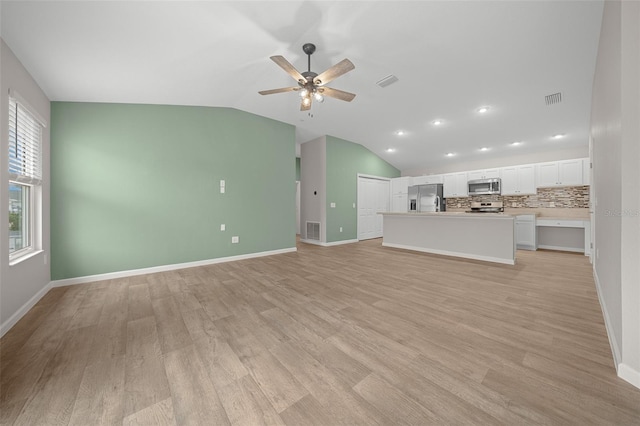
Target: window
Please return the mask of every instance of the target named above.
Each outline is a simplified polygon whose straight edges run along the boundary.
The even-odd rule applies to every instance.
[[[41,193],[42,177],[41,147],[42,143],[42,124],[23,104],[11,96],[9,102],[9,150],[9,247],[10,259],[14,260],[37,249],[35,237],[40,230],[35,219],[39,216],[40,200],[35,197]]]

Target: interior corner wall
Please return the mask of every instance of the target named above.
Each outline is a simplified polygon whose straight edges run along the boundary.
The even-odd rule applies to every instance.
[[[295,128],[290,125],[230,108],[148,105],[53,102],[51,108],[51,180],[52,184],[51,229],[51,270],[53,279],[58,280],[279,250],[295,247]],[[232,244],[232,236],[239,236],[239,243]],[[221,180],[225,180],[225,193],[221,193]]]
[[[301,144],[300,171],[300,190],[301,240],[307,240],[306,227],[306,222],[320,222],[320,243],[326,242],[326,211],[325,207],[326,201],[326,137],[322,136],[311,141]]]
[[[364,174],[391,178],[400,176],[399,170],[366,148],[361,145],[331,136],[326,136],[326,196],[324,208],[326,212],[326,242],[330,243],[357,239],[357,196],[358,174]],[[330,206],[334,203],[335,207]]]
[[[640,126],[637,119],[640,114],[640,90],[637,82],[640,71],[640,8],[638,2],[605,1],[593,89],[591,121],[591,132],[593,176],[595,242],[594,273],[619,376],[640,388],[640,279],[640,271],[637,260],[640,256],[640,203],[638,192],[640,177],[638,166],[640,162]]]
[[[45,293],[50,283],[50,272],[47,258],[50,250],[50,224],[49,220],[50,200],[49,158],[50,152],[50,101],[4,41],[0,40],[0,119],[2,132],[1,136],[0,161],[1,178],[0,191],[0,221],[4,226],[0,226],[0,248],[0,335],[8,330],[19,317]],[[43,174],[41,227],[41,246],[42,252],[15,265],[9,266],[9,258],[8,209],[8,125],[8,89],[14,90],[42,117],[49,123],[43,130],[42,147]]]

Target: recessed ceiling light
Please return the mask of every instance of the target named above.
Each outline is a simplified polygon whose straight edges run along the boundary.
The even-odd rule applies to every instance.
[[[388,153],[392,153],[396,151],[397,150],[393,148],[390,148],[386,149],[386,152]]]
[[[565,134],[557,134],[552,137],[554,139],[561,139],[565,137]]]
[[[401,130],[397,130],[395,133],[396,135],[401,136],[405,134],[405,131]]]
[[[518,141],[514,141],[516,142],[513,142],[509,145],[514,146],[518,146],[522,144],[522,142]]]
[[[490,149],[487,147],[484,147],[480,148],[480,151],[487,151]]]
[[[483,106],[477,109],[477,111],[478,113],[483,114],[488,112],[490,108],[489,106]]]
[[[439,119],[437,119],[432,122],[432,124],[435,126],[439,126],[443,124],[443,121]]]
[[[455,156],[455,153],[450,152],[446,154],[447,157],[451,157]]]

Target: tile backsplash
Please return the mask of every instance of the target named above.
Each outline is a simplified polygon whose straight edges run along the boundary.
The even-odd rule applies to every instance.
[[[503,201],[505,208],[589,208],[589,186],[574,186],[572,187],[548,188],[538,188],[536,195],[509,196],[487,195],[464,197],[449,198],[446,200],[448,208],[457,209],[468,209],[472,201],[486,202],[487,201]]]

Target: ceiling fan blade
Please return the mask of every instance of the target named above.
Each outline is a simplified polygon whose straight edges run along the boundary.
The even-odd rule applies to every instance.
[[[269,90],[259,91],[258,93],[262,95],[268,95],[272,94],[288,92],[292,91],[296,91],[300,88],[298,87],[289,87],[285,88],[282,88]]]
[[[296,80],[296,81],[304,83],[307,81],[298,70],[282,56],[271,56],[270,59],[271,59],[284,70]]]
[[[352,93],[340,90],[327,87],[323,87],[318,89],[318,90],[322,95],[334,98],[348,102],[352,101],[356,95]]]
[[[301,102],[300,111],[307,111],[311,109],[311,105],[312,103],[310,98],[308,104],[305,104],[304,99]]]
[[[314,84],[319,85],[323,85],[328,83],[338,77],[354,69],[355,67],[353,63],[349,59],[345,59],[331,67],[314,78]]]

